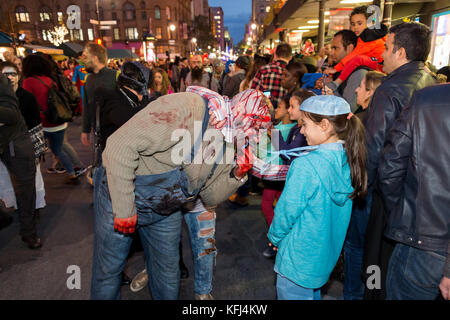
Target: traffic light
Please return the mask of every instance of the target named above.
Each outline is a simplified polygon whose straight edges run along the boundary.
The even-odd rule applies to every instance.
[[[96,41],[96,42],[98,45],[102,45],[102,39],[101,38],[97,38]]]

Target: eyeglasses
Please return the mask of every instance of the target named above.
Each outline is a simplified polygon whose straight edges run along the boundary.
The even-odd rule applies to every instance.
[[[6,77],[11,76],[16,77],[14,76],[18,76],[18,73],[14,72],[3,72],[3,73]]]

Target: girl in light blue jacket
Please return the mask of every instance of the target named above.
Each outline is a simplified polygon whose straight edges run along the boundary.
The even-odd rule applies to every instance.
[[[307,99],[300,106],[303,124],[301,132],[305,136],[310,147],[305,147],[306,151],[293,161],[287,175],[285,187],[275,209],[275,214],[268,236],[272,244],[278,251],[274,270],[277,274],[277,294],[279,300],[319,300],[321,287],[327,282],[340,254],[349,224],[352,208],[352,200],[358,197],[364,197],[367,191],[367,176],[365,168],[365,141],[363,127],[359,119],[350,112],[350,106],[344,99],[334,96],[315,96]]]

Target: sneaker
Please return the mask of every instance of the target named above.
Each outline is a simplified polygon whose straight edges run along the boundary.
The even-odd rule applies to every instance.
[[[42,247],[42,244],[40,238],[35,234],[34,234],[30,236],[22,236],[22,241],[26,243],[30,249],[36,249]]]
[[[195,300],[214,300],[213,296],[209,293],[207,294],[195,294]]]
[[[52,174],[58,173],[57,172],[55,168],[47,168],[47,173]]]
[[[76,176],[80,176],[84,174],[85,172],[86,174],[87,168],[83,167],[82,168],[76,167],[75,169],[74,167],[75,174]]]
[[[63,167],[60,167],[56,168],[56,173],[61,174],[66,173],[66,169],[62,168]]]
[[[264,257],[268,258],[269,259],[273,258],[275,257],[277,253],[273,248],[273,246],[268,246],[263,252]]]
[[[133,279],[130,285],[130,290],[133,292],[137,292],[143,289],[148,283],[148,275],[146,269],[144,269],[144,270],[137,274]]]
[[[247,206],[248,206],[248,197],[239,196],[238,194],[234,194],[227,199],[232,203],[242,207]]]

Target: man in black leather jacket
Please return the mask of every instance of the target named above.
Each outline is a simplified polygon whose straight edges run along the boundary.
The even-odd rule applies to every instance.
[[[20,233],[23,242],[27,244],[29,248],[34,249],[40,248],[42,245],[40,238],[36,235],[36,224],[34,212],[36,201],[36,195],[35,178],[36,170],[35,157],[32,144],[25,121],[20,111],[18,103],[13,89],[8,80],[4,75],[0,73],[0,158],[5,165],[12,178],[18,207],[17,211],[20,225]]]
[[[386,223],[385,210],[379,190],[375,188],[377,177],[377,172],[385,141],[386,136],[403,109],[409,102],[414,92],[435,83],[434,78],[424,70],[424,63],[429,53],[431,45],[431,32],[427,26],[419,23],[401,23],[390,28],[385,45],[386,49],[383,55],[384,62],[383,69],[388,74],[384,79],[382,84],[376,89],[368,109],[364,124],[366,128],[367,158],[368,185],[369,193],[373,191],[371,200],[367,204],[372,206],[371,212],[366,231],[365,247],[363,269],[363,277],[371,276],[365,272],[367,268],[374,265],[379,267],[381,272],[381,287],[374,289],[366,288],[365,299],[385,299],[385,278],[389,259],[395,243],[388,241],[383,236]]]
[[[416,92],[409,105],[402,113],[389,132],[378,171],[379,186],[384,200],[387,216],[387,224],[385,236],[397,242],[389,264],[386,286],[387,299],[395,299],[434,300],[439,292],[439,281],[444,299],[449,299],[450,280],[450,152],[448,141],[450,137],[450,84],[429,87]]]

